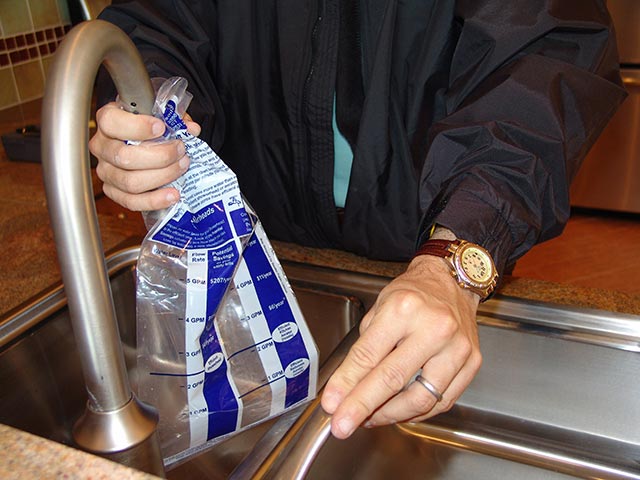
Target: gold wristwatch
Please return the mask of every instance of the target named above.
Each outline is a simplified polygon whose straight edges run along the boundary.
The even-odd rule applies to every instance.
[[[478,294],[483,302],[492,292],[496,286],[498,274],[494,263],[488,251],[481,246],[462,240],[430,239],[419,248],[415,255],[432,255],[441,257],[446,260],[452,275],[460,286]]]

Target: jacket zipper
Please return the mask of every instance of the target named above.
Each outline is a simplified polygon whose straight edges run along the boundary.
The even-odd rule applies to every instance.
[[[303,151],[304,157],[298,169],[299,177],[298,189],[300,200],[304,207],[304,214],[305,228],[312,233],[314,240],[324,240],[324,236],[321,228],[317,222],[309,218],[312,211],[311,207],[313,200],[304,192],[308,191],[306,177],[307,179],[309,151],[309,140],[306,125],[306,117],[308,104],[310,85],[315,72],[317,57],[317,36],[323,19],[322,14],[318,14],[311,33],[311,52],[310,67],[304,83],[303,90],[301,112],[302,123],[304,126],[302,130],[303,140]]]

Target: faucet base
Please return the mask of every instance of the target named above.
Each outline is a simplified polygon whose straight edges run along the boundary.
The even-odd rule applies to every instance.
[[[82,449],[136,469],[160,476],[164,476],[163,462],[156,429],[158,421],[158,414],[154,408],[140,401],[133,394],[131,398],[123,407],[116,410],[105,412],[96,411],[90,407],[89,402],[84,413],[73,427],[73,437],[78,447]]]

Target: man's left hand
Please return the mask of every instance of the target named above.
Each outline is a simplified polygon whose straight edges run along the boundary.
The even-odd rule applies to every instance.
[[[424,255],[415,258],[404,273],[388,284],[380,293],[375,305],[364,317],[360,326],[360,337],[351,349],[344,361],[327,383],[322,398],[322,406],[327,413],[332,414],[332,432],[335,437],[343,439],[349,437],[360,424],[369,427],[407,421],[420,421],[450,409],[475,376],[482,363],[476,323],[476,313],[479,302],[479,296],[457,285],[443,259],[435,256]],[[422,376],[443,395],[440,401],[421,384],[412,380],[421,369]]]

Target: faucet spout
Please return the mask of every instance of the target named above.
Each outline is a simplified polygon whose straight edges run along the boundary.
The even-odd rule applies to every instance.
[[[42,152],[44,179],[50,217],[73,328],[88,394],[87,411],[74,427],[74,439],[79,447],[151,473],[163,475],[162,460],[156,435],[157,414],[153,408],[142,403],[133,395],[127,374],[98,224],[91,179],[88,145],[89,135],[88,127],[93,87],[99,67],[104,64],[112,78],[121,98],[131,111],[150,114],[154,100],[154,92],[143,62],[134,44],[118,27],[100,20],[92,20],[80,24],[69,32],[59,47],[49,71],[42,111]]]

